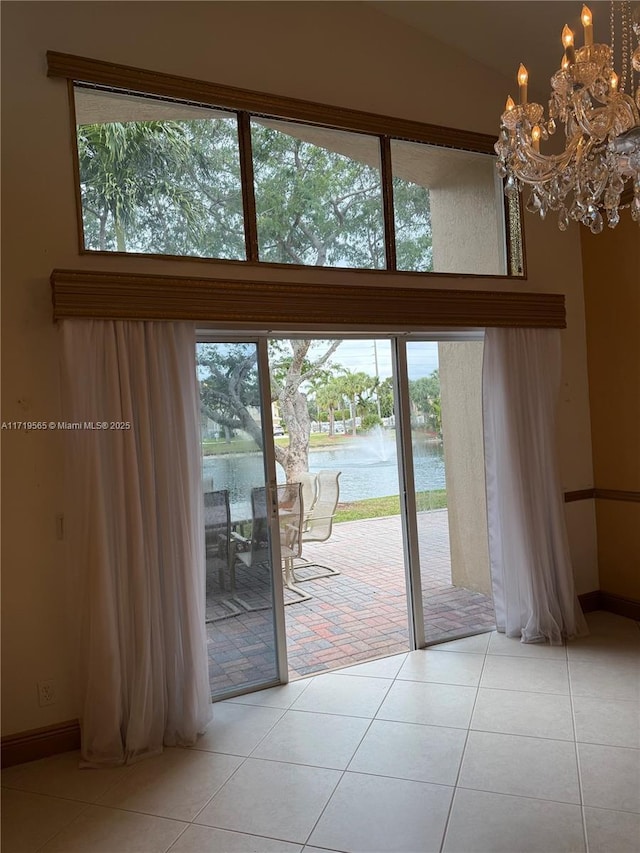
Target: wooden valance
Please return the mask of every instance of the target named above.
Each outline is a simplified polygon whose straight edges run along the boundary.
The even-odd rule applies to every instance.
[[[439,328],[527,327],[564,328],[566,324],[564,294],[394,287],[344,284],[344,274],[324,270],[325,283],[279,282],[115,273],[75,270],[53,270],[51,277],[54,319],[78,318],[158,320],[191,320],[206,324],[292,331],[314,327],[337,330],[343,327],[377,330],[389,333]]]

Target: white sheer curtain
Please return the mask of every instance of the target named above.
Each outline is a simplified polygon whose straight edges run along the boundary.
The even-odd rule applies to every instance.
[[[483,373],[483,400],[489,548],[497,629],[511,637],[521,637],[523,642],[562,643],[563,639],[586,633],[587,627],[576,596],[564,517],[564,508],[557,462],[556,439],[556,410],[560,386],[560,334],[558,330],[490,328],[485,333]]]
[[[67,320],[62,323],[65,418],[82,426],[66,433],[68,460],[68,536],[73,570],[77,579],[82,665],[81,704],[82,760],[92,766],[128,763],[161,751],[164,745],[190,745],[204,731],[211,716],[205,623],[205,577],[198,392],[195,362],[195,330],[191,323]],[[87,429],[84,422],[106,422],[108,429]]]

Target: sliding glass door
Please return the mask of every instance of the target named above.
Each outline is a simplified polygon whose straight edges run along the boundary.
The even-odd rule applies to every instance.
[[[413,476],[413,529],[416,540],[414,549],[414,586],[420,588],[420,616],[422,623],[417,632],[427,644],[494,629],[495,622],[490,583],[486,517],[481,391],[483,339],[452,339],[438,341],[412,340],[406,343],[407,392],[409,397],[410,421],[406,445]]]
[[[258,337],[254,340],[212,340],[198,344],[197,359],[201,391],[207,611],[212,696],[221,698],[323,671],[348,666],[494,627],[488,570],[480,387],[483,340],[428,340],[403,337],[314,339]]]
[[[269,381],[265,381],[266,341],[214,341],[198,343],[196,352],[201,404],[202,473],[205,529],[206,575],[206,620],[208,637],[210,682],[213,699],[279,683],[286,672],[284,643],[278,641],[278,633],[282,631],[282,575],[273,569],[280,566],[280,545],[274,499],[274,468]]]

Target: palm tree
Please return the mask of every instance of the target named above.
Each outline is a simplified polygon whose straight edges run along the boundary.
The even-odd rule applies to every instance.
[[[329,435],[334,436],[334,428],[335,410],[339,407],[342,397],[342,393],[338,382],[334,380],[333,382],[330,382],[318,389],[316,396],[318,406],[328,411],[329,421]]]
[[[356,397],[371,389],[374,378],[363,372],[355,372],[347,371],[344,376],[339,379],[339,386],[343,394],[348,398],[350,402],[352,425],[352,435],[356,437],[356,418],[357,414]]]
[[[130,230],[135,226],[138,213],[150,206],[153,201],[162,200],[178,208],[191,226],[196,228],[201,212],[192,192],[183,187],[180,177],[192,153],[184,125],[178,122],[162,121],[116,122],[79,125],[77,133],[82,201],[86,232],[97,223],[97,248],[107,251],[109,242],[114,241],[116,250],[125,253]]]

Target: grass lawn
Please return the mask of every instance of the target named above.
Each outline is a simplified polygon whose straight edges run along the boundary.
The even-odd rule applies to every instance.
[[[234,439],[228,443],[224,440],[208,439],[202,441],[202,451],[204,456],[217,455],[225,455],[236,453],[259,452],[260,448],[251,440]],[[310,438],[310,448],[315,449],[323,447],[333,447],[350,442],[351,435],[338,435],[330,437],[325,433],[311,433]],[[274,443],[279,446],[286,447],[289,442],[288,436],[274,437]]]
[[[339,503],[334,519],[334,523],[358,520],[400,514],[399,496],[391,496],[374,498],[348,503]],[[417,493],[417,505],[418,511],[446,508],[447,504],[446,497],[446,490],[435,490]]]

